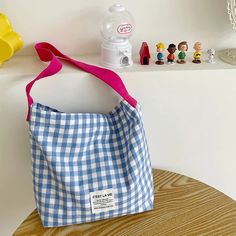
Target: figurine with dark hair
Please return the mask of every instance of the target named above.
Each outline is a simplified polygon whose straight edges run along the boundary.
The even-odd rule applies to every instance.
[[[167,58],[167,63],[170,64],[174,64],[175,55],[174,54],[177,49],[176,50],[176,45],[174,44],[170,44],[167,50],[169,53],[168,57]]]
[[[185,59],[186,55],[186,51],[188,50],[188,45],[186,41],[183,41],[178,44],[178,49],[180,52],[179,51],[177,63],[182,64],[186,63]]]

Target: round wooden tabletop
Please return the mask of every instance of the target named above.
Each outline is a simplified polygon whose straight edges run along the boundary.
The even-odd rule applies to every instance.
[[[236,202],[227,196],[213,188],[207,185],[189,177],[167,171],[157,169],[153,170],[155,190],[155,205],[154,210],[147,212],[128,216],[124,216],[111,219],[78,225],[54,228],[43,228],[40,218],[36,210],[31,213],[17,229],[13,235],[16,236],[66,236],[111,236],[118,235],[116,236],[159,235],[157,236],[165,235],[176,236],[174,235],[189,236],[209,235],[212,236],[236,235]]]

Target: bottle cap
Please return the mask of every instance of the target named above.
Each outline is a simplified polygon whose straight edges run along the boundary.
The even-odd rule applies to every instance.
[[[110,13],[111,12],[120,12],[125,11],[125,7],[122,5],[118,3],[117,3],[113,5],[109,8]]]

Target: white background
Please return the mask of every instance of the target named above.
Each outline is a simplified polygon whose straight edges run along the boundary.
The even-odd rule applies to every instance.
[[[54,43],[65,50],[68,54],[88,54],[99,53],[100,47],[100,41],[99,24],[107,8],[116,1],[104,0],[88,0],[84,1],[78,0],[39,0],[16,0],[12,1],[2,0],[0,3],[0,10],[8,15],[17,31],[21,33],[26,45],[25,49],[21,51],[21,54],[32,54],[32,44],[37,41],[47,40]],[[140,1],[129,0],[125,1],[121,1],[133,15],[136,22],[136,28],[135,33],[131,40],[134,46],[134,53],[138,50],[142,41],[148,41],[153,52],[156,42],[162,41],[166,44],[173,43],[177,43],[183,40],[187,40],[191,47],[195,41],[202,41],[205,48],[212,47],[218,49],[232,46],[236,41],[236,34],[234,34],[229,23],[226,8],[226,0],[200,0],[196,1],[192,0],[154,0]]]
[[[198,71],[191,69],[187,71],[132,72],[123,72],[122,76],[131,93],[138,99],[142,106],[153,166],[181,173],[194,177],[215,187],[236,199],[235,179],[236,153],[236,103],[236,75],[235,70],[206,70]],[[25,84],[35,76],[43,66],[36,62],[36,67],[32,71],[30,63],[24,64],[19,72],[14,70],[14,66],[20,66],[13,60],[0,68],[0,170],[0,235],[10,235],[20,222],[35,208],[31,182],[31,174],[30,149],[25,119],[26,107],[26,101],[24,92]],[[48,41],[55,44],[66,53],[79,55],[90,54],[98,54],[100,49],[99,22],[104,12],[113,1],[103,0],[95,1],[89,0],[85,1],[77,0],[64,1],[60,0],[42,0],[8,1],[2,0],[0,4],[0,11],[8,15],[16,31],[21,34],[25,42],[25,47],[18,55],[34,55],[33,44],[37,41]],[[196,41],[202,41],[205,49],[212,47],[219,49],[236,46],[236,34],[232,30],[228,20],[226,9],[226,0],[162,0],[132,1],[122,1],[134,16],[136,23],[136,30],[132,40],[134,48],[134,53],[138,53],[139,48],[142,41],[147,41],[153,53],[156,42],[161,41],[167,44],[187,40],[191,46]],[[67,77],[65,82],[60,75],[54,79],[38,84],[34,91],[36,97],[42,102],[56,107],[62,110],[68,110],[93,111],[109,110],[114,105],[116,100],[114,94],[102,83],[93,79],[84,80],[85,74],[70,73],[62,74]]]

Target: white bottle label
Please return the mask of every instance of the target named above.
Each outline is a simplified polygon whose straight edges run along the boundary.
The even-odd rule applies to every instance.
[[[105,212],[116,209],[114,191],[114,189],[106,189],[106,190],[91,192],[90,191],[90,195],[91,203],[92,213],[96,213]]]

